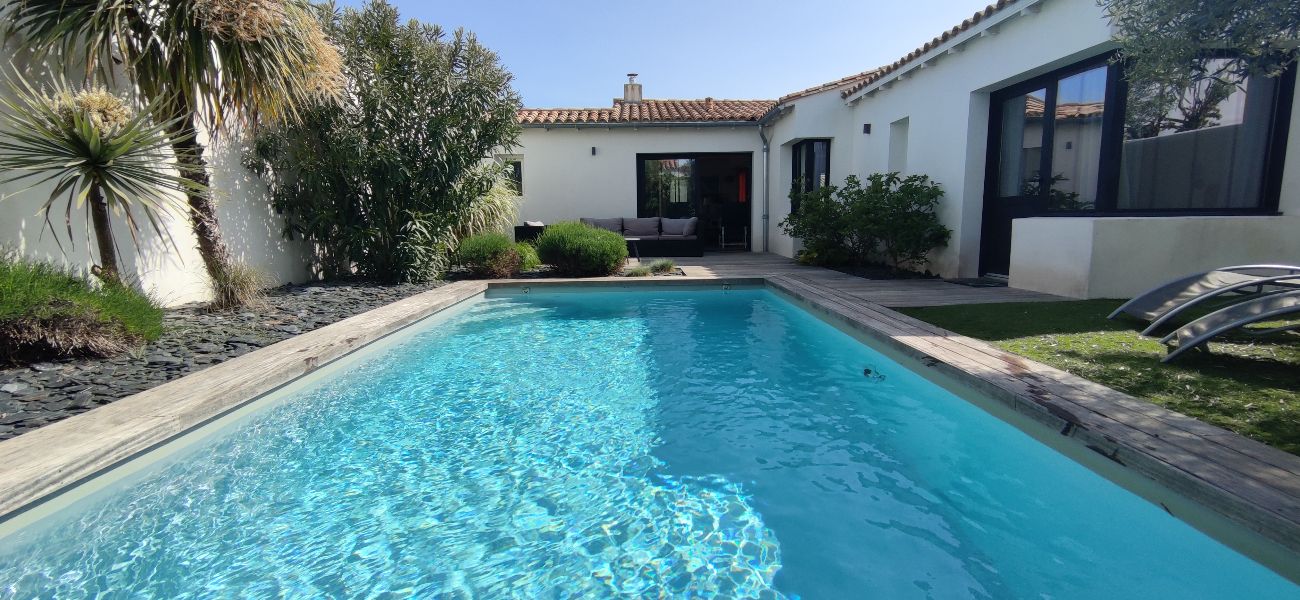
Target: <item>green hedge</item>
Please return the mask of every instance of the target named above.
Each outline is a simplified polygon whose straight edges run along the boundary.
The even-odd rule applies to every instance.
[[[519,272],[522,259],[514,243],[503,233],[483,233],[471,236],[462,241],[457,251],[458,263],[477,277],[496,278],[507,278]]]
[[[620,234],[586,225],[578,222],[562,222],[547,227],[537,241],[537,250],[542,262],[551,266],[561,275],[576,276],[602,276],[611,275],[619,271],[627,258],[626,242]]]

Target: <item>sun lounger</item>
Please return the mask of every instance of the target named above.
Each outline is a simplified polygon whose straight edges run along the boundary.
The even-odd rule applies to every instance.
[[[1239,329],[1252,335],[1263,335],[1292,330],[1300,330],[1300,322],[1262,330],[1245,329],[1247,325],[1259,322],[1290,318],[1300,318],[1300,290],[1271,294],[1234,304],[1209,314],[1186,325],[1163,338],[1160,342],[1168,344],[1176,339],[1178,345],[1163,358],[1161,362],[1169,362],[1182,354],[1207,342],[1214,337]]]
[[[1146,321],[1157,321],[1171,311],[1179,310],[1182,305],[1191,302],[1201,304],[1213,298],[1221,298],[1227,295],[1256,295],[1277,291],[1281,288],[1295,288],[1300,274],[1300,266],[1282,265],[1242,265],[1219,268],[1211,271],[1193,274],[1165,283],[1139,295],[1122,305],[1109,315],[1110,320],[1124,313]],[[1143,333],[1153,330],[1155,323]]]

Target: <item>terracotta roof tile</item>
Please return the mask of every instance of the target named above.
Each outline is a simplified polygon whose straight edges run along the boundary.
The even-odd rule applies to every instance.
[[[649,99],[634,104],[616,100],[611,108],[580,108],[522,109],[517,114],[518,122],[523,125],[637,123],[704,122],[756,122],[778,103],[771,100],[727,100],[707,98],[695,100]]]
[[[1019,0],[998,0],[995,4],[991,4],[956,26],[944,32],[930,41],[887,66],[877,69],[875,73],[853,84],[849,87],[841,91],[841,97],[845,98],[868,86],[872,83],[910,63],[931,50],[948,41],[1017,2]]]
[[[880,68],[876,68],[804,89],[781,97],[778,102],[783,103],[822,92],[856,84],[879,73]]]
[[[1056,106],[1056,119],[1068,119],[1092,117],[1104,114],[1105,107],[1104,102],[1094,102],[1090,103],[1061,103]],[[1045,110],[1045,104],[1043,100],[1033,96],[1027,96],[1025,104],[1026,118],[1041,118]]]

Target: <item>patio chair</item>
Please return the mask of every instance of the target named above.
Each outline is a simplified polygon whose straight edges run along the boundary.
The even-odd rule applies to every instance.
[[[1188,302],[1194,307],[1212,299],[1244,295],[1254,296],[1292,289],[1300,289],[1300,266],[1284,265],[1240,265],[1220,268],[1210,271],[1192,274],[1164,283],[1136,296],[1113,311],[1107,319],[1114,319],[1121,314],[1127,314],[1145,321],[1153,322],[1142,333],[1147,335],[1174,314],[1183,310]]]
[[[1161,342],[1167,344],[1176,339],[1178,345],[1161,360],[1167,363],[1184,353],[1205,343],[1217,336],[1236,330],[1256,336],[1300,329],[1300,321],[1263,330],[1253,330],[1245,327],[1254,323],[1291,317],[1300,319],[1300,290],[1293,290],[1259,297],[1228,306],[1194,321],[1162,338]]]

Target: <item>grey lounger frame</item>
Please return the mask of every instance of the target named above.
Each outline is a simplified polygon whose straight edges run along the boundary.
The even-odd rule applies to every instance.
[[[1114,319],[1122,313],[1153,322],[1142,334],[1147,335],[1174,313],[1180,312],[1189,305],[1197,305],[1227,293],[1254,295],[1264,293],[1264,286],[1271,283],[1285,287],[1296,287],[1285,283],[1289,280],[1296,280],[1300,284],[1300,266],[1272,264],[1230,266],[1184,276],[1164,283],[1136,296],[1113,311],[1107,319]],[[1205,291],[1191,296],[1181,303],[1169,304],[1195,290],[1195,285],[1216,273],[1237,273],[1250,278],[1214,285]],[[1247,291],[1251,287],[1258,287],[1254,292]]]
[[[1270,294],[1228,306],[1194,321],[1161,339],[1162,344],[1177,339],[1178,345],[1161,360],[1167,363],[1189,350],[1202,345],[1218,335],[1258,322],[1271,320],[1290,315],[1300,316],[1300,289]],[[1260,331],[1247,331],[1253,335],[1263,335],[1292,330],[1300,330],[1300,322]]]

